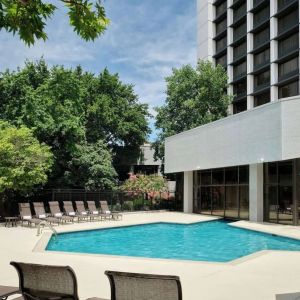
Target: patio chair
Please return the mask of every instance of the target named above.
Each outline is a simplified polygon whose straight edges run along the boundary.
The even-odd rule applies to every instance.
[[[97,218],[97,217],[101,219],[101,220],[106,217],[106,215],[100,212],[97,208],[94,201],[87,201],[88,208],[91,216],[91,218]]]
[[[6,300],[9,296],[13,295],[18,294],[20,293],[19,288],[10,286],[0,286],[0,300]],[[21,298],[20,296],[18,299]]]
[[[69,222],[73,223],[74,221],[74,217],[65,215],[63,213],[60,209],[59,204],[57,201],[52,201],[54,202],[49,202],[49,206],[52,217],[53,216],[60,219],[63,222]]]
[[[83,218],[89,220],[91,220],[89,211],[85,209],[84,202],[82,201],[75,201],[76,206],[76,210],[77,214],[81,216]]]
[[[21,293],[25,300],[79,300],[77,289],[77,280],[73,269],[68,266],[54,266],[34,264],[15,262],[9,263],[16,268],[19,276],[19,288]]]
[[[105,273],[108,277],[110,282],[111,290],[111,300],[182,300],[182,291],[181,284],[180,280],[178,276],[156,275],[133,273],[118,272],[110,271],[106,271]]]
[[[33,218],[31,213],[30,204],[31,203],[20,203],[18,204],[19,208],[20,218],[22,226],[23,226],[23,223],[26,222],[31,226],[32,224],[37,225],[43,221],[37,218]]]
[[[107,201],[100,201],[101,210],[102,212],[106,217],[106,218],[116,220],[122,219],[122,214],[121,214],[118,212],[111,212],[108,206],[108,205]]]
[[[34,202],[33,204],[35,212],[36,217],[38,217],[38,219],[44,220],[51,224],[54,223],[58,225],[60,224],[60,220],[59,218],[47,216],[47,212],[46,214],[43,202]]]
[[[72,201],[65,201],[63,202],[64,204],[64,209],[66,213],[68,216],[77,217],[78,223],[80,220],[84,220],[87,218],[84,216],[78,215],[74,210],[73,206]]]

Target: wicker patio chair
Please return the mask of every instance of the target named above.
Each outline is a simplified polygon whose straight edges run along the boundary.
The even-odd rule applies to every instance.
[[[37,217],[42,220],[44,220],[50,223],[50,224],[54,223],[59,225],[61,221],[60,220],[59,218],[47,216],[47,214],[46,214],[43,202],[33,202],[33,204],[35,212],[36,217]]]
[[[182,290],[180,281],[179,277],[175,276],[160,275],[156,275],[133,273],[116,272],[112,271],[106,271],[105,273],[108,277],[110,282],[111,288],[111,300],[182,300]]]
[[[19,276],[19,288],[25,300],[79,300],[77,289],[77,280],[74,271],[69,266],[54,266],[13,262],[9,263],[16,268]]]
[[[74,217],[65,215],[63,213],[60,209],[59,204],[57,201],[51,201],[53,202],[49,202],[49,206],[52,217],[53,216],[57,218],[61,219],[62,222],[69,222],[73,223],[74,221]]]
[[[19,210],[21,223],[23,225],[24,222],[26,222],[31,226],[32,224],[37,225],[42,222],[42,220],[35,218],[32,217],[30,206],[30,203],[19,203],[18,206],[19,206]]]
[[[82,220],[85,220],[86,218],[86,216],[84,216],[77,214],[74,210],[73,206],[72,201],[66,201],[62,202],[64,203],[64,209],[66,213],[68,216],[77,217],[78,222]]]
[[[118,212],[110,211],[110,209],[109,209],[107,201],[100,201],[101,210],[104,215],[105,213],[106,218],[113,219],[113,220],[117,220],[122,219],[122,214],[121,214]]]
[[[77,214],[81,216],[83,218],[87,220],[91,220],[90,213],[85,207],[85,206],[83,201],[75,201],[76,206],[76,210]]]
[[[100,218],[101,220],[105,218],[106,216],[106,215],[100,212],[97,208],[94,201],[87,201],[88,208],[91,216],[91,218]]]

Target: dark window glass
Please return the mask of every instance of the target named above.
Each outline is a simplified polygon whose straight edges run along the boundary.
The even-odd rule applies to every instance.
[[[227,20],[226,18],[220,22],[216,24],[216,35],[217,35],[222,32],[226,29],[227,29]]]
[[[278,215],[278,198],[277,200],[278,191],[277,193],[278,187],[276,186],[266,186],[266,193],[265,198],[267,202],[267,209],[269,210],[268,217],[268,221],[277,223]]]
[[[219,186],[217,187],[213,187],[212,190],[212,214],[215,215],[220,216],[224,216],[225,202],[225,187],[223,186]]]
[[[262,23],[270,18],[270,6],[266,6],[266,7],[259,11],[260,12],[255,13],[253,17],[253,21],[254,27],[259,24]]]
[[[238,218],[238,187],[236,186],[227,186],[226,189],[226,201],[225,216],[231,218]]]
[[[201,187],[201,213],[206,213],[210,214],[211,212],[211,187]]]
[[[234,78],[236,78],[247,74],[247,66],[246,61],[245,61],[240,64],[235,66],[234,67],[233,74],[234,72]]]
[[[246,99],[242,101],[240,101],[233,103],[233,113],[236,114],[247,110],[247,101]]]
[[[227,38],[225,35],[225,37],[221,39],[216,42],[216,51],[218,52],[223,49],[227,46]]]
[[[233,85],[233,89],[234,95],[238,95],[237,96],[246,94],[247,92],[247,84],[246,80],[244,81],[242,81]]]
[[[283,86],[279,87],[279,98],[291,97],[294,96],[298,95],[298,87],[299,83],[298,80],[296,81]]]
[[[247,51],[246,46],[246,42],[243,43],[238,46],[233,48],[233,54],[234,60],[244,55],[246,55]]]
[[[240,186],[239,189],[240,189],[239,193],[240,203],[240,208],[239,217],[242,219],[248,219],[249,217],[249,186]]]
[[[267,103],[270,102],[270,92],[266,92],[266,93],[261,94],[254,97],[254,107],[256,107]]]
[[[293,167],[292,162],[281,162],[279,163],[278,164],[279,183],[281,185],[292,185],[293,181]]]
[[[224,184],[224,169],[215,169],[213,170],[212,171],[212,184]]]
[[[249,180],[249,167],[247,166],[240,166],[239,169],[239,183],[242,184],[248,184]]]
[[[298,73],[298,64],[299,58],[298,56],[290,60],[280,64],[279,65],[278,72],[279,70],[279,77],[280,79],[290,74]]]
[[[297,32],[296,34],[294,34],[285,39],[279,41],[278,44],[278,56],[281,57],[299,48],[299,36]]]
[[[257,67],[265,64],[269,62],[270,62],[270,50],[269,48],[259,53],[254,55],[254,67]]]
[[[226,184],[237,184],[238,182],[238,168],[236,167],[232,168],[226,168],[225,172],[225,176]]]
[[[216,59],[216,64],[219,64],[223,66],[224,67],[228,66],[227,65],[227,56],[226,54]]]
[[[284,16],[278,19],[278,32],[279,34],[292,27],[298,24],[299,16],[298,9],[294,10],[289,14]]]
[[[278,0],[278,10],[280,10],[293,1],[294,0]]]
[[[270,84],[270,70],[263,72],[257,75],[255,75],[254,80],[254,86],[257,87],[265,86]]]
[[[276,184],[278,180],[277,175],[277,163],[269,163],[265,169],[265,179],[267,184]]]
[[[239,19],[246,14],[247,9],[246,6],[246,2],[243,3],[243,4],[233,11],[233,18],[234,22]]]
[[[267,28],[259,32],[254,34],[254,48],[258,47],[259,46],[270,40],[270,29],[268,26]]]
[[[242,37],[243,36],[245,36],[247,32],[247,28],[246,23],[243,23],[243,24],[236,28],[234,28],[233,35],[233,37],[234,41]]]
[[[225,1],[221,3],[217,6],[216,7],[216,17],[217,17],[223,13],[227,10],[227,1]]]
[[[204,185],[210,185],[211,183],[211,172],[209,171],[205,171],[201,172],[201,184]]]

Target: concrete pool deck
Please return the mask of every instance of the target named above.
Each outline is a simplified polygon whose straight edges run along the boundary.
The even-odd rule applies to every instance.
[[[132,272],[164,274],[180,276],[183,289],[183,296],[185,300],[251,300],[291,300],[300,299],[300,252],[280,251],[263,251],[243,258],[234,263],[219,263],[153,259],[97,255],[76,254],[47,252],[37,250],[37,245],[39,245],[45,236],[49,236],[49,231],[45,230],[43,236],[37,237],[37,230],[24,227],[8,228],[0,226],[0,285],[18,285],[18,280],[16,272],[9,264],[11,260],[35,263],[63,265],[69,265],[75,270],[78,280],[80,300],[95,296],[110,299],[110,288],[108,280],[104,274],[104,270],[114,270]],[[124,214],[123,221],[107,221],[79,223],[54,227],[59,232],[72,231],[158,222],[191,223],[195,222],[213,220],[214,217],[209,216],[167,212],[160,212],[156,213],[146,213]],[[233,224],[236,226],[300,239],[300,228],[284,225],[278,225],[263,223],[255,223],[240,221]]]

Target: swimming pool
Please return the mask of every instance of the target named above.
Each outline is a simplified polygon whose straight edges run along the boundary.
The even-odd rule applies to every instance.
[[[154,258],[220,262],[227,262],[253,253],[262,250],[281,250],[300,251],[300,240],[287,238],[229,226],[229,222],[221,220],[189,224],[157,223],[151,224],[112,228],[58,234],[57,237],[51,237],[46,249],[50,251],[57,251],[81,253],[115,255]]]

